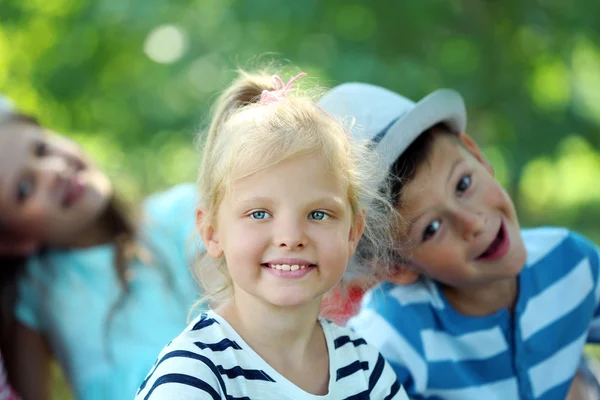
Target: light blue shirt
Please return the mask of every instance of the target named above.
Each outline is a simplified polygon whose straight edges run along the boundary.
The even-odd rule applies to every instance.
[[[527,262],[519,277],[519,291],[518,300],[513,313],[505,309],[484,317],[472,317],[460,314],[449,304],[438,284],[430,279],[423,279],[411,285],[401,286],[387,282],[372,290],[365,296],[361,312],[348,323],[371,344],[377,347],[390,364],[411,398],[420,399],[471,400],[518,399],[553,400],[564,399],[580,363],[584,345],[588,342],[598,342],[600,338],[600,256],[595,245],[583,237],[566,229],[552,228],[538,228],[521,232],[527,251]]]
[[[25,276],[19,283],[19,295],[15,314],[22,323],[39,332],[48,340],[52,351],[65,372],[77,399],[132,399],[160,350],[187,325],[187,315],[193,303],[201,297],[189,266],[193,264],[193,257],[202,247],[198,239],[193,239],[197,197],[194,185],[180,185],[162,193],[151,196],[144,204],[142,221],[139,228],[140,246],[150,250],[150,259],[141,256],[130,263],[130,292],[119,305],[115,305],[122,293],[114,266],[114,249],[111,244],[78,250],[55,251],[31,260],[27,266]]]

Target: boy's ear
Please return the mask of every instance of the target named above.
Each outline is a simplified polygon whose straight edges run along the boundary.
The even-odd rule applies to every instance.
[[[493,166],[486,160],[483,154],[478,146],[472,138],[462,131],[458,136],[459,139],[468,151],[487,169],[489,173],[493,176],[494,174]]]
[[[196,212],[196,226],[208,254],[212,257],[216,259],[220,258],[223,254],[223,250],[219,241],[218,235],[213,224],[208,222],[207,218],[208,214],[208,210],[205,208],[198,208]]]

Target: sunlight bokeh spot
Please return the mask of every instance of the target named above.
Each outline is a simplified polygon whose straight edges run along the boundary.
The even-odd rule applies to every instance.
[[[534,70],[530,79],[530,91],[535,104],[541,109],[546,110],[552,110],[563,109],[568,103],[570,99],[570,76],[568,70],[563,61],[557,60],[541,62]]]
[[[147,35],[144,45],[144,51],[149,58],[157,63],[166,64],[174,63],[183,57],[187,49],[187,36],[181,28],[173,25],[163,25],[157,27]]]
[[[209,53],[195,60],[189,67],[185,73],[189,87],[196,91],[203,93],[211,93],[220,89],[224,84],[228,78],[228,71],[225,62],[219,54],[215,53]]]
[[[543,157],[532,160],[525,167],[522,174],[519,187],[524,204],[533,215],[540,215],[544,212],[568,212],[576,208],[600,202],[600,157],[585,139],[579,136],[571,135],[562,140],[559,146],[556,158],[553,160],[547,157]]]
[[[579,40],[572,53],[573,77],[573,84],[575,92],[574,105],[576,111],[586,117],[600,125],[600,73],[600,51],[594,44],[586,40]]]
[[[555,180],[553,164],[549,158],[541,157],[530,161],[524,167],[519,184],[519,189],[523,204],[531,214],[536,215],[543,213],[545,208],[551,203],[554,192]]]
[[[554,170],[557,175],[554,191],[554,196],[558,206],[564,209],[585,205],[600,200],[600,157],[589,144],[581,136],[569,136],[562,141],[559,147],[559,155]]]
[[[82,3],[78,1],[74,0],[28,0],[20,3],[25,7],[36,13],[43,14],[46,16],[65,16],[70,14],[80,7],[81,7]]]

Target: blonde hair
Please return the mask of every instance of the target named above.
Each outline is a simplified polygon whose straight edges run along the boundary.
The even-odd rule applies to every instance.
[[[300,156],[325,155],[331,167],[348,187],[348,197],[354,217],[366,213],[365,230],[356,254],[366,262],[351,262],[349,268],[362,275],[370,273],[363,268],[373,263],[388,265],[380,260],[389,254],[388,249],[393,243],[390,229],[395,211],[388,201],[387,193],[381,191],[379,185],[384,179],[386,172],[381,166],[376,152],[368,143],[355,140],[349,134],[350,127],[323,111],[309,95],[295,88],[283,94],[279,100],[265,104],[260,101],[262,92],[276,90],[269,73],[250,73],[240,70],[238,78],[222,93],[213,110],[212,120],[205,139],[198,183],[202,206],[208,210],[203,222],[215,226],[218,209],[223,198],[235,180],[272,166],[285,160]],[[203,253],[196,267],[196,277],[206,293],[202,301],[220,302],[232,296],[232,284],[223,255],[218,261]]]

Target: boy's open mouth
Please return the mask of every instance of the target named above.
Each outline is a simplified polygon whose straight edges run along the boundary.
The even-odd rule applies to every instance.
[[[493,261],[498,259],[504,256],[508,250],[510,242],[506,229],[504,222],[502,220],[501,225],[495,238],[488,247],[481,255],[476,258],[476,261]]]

